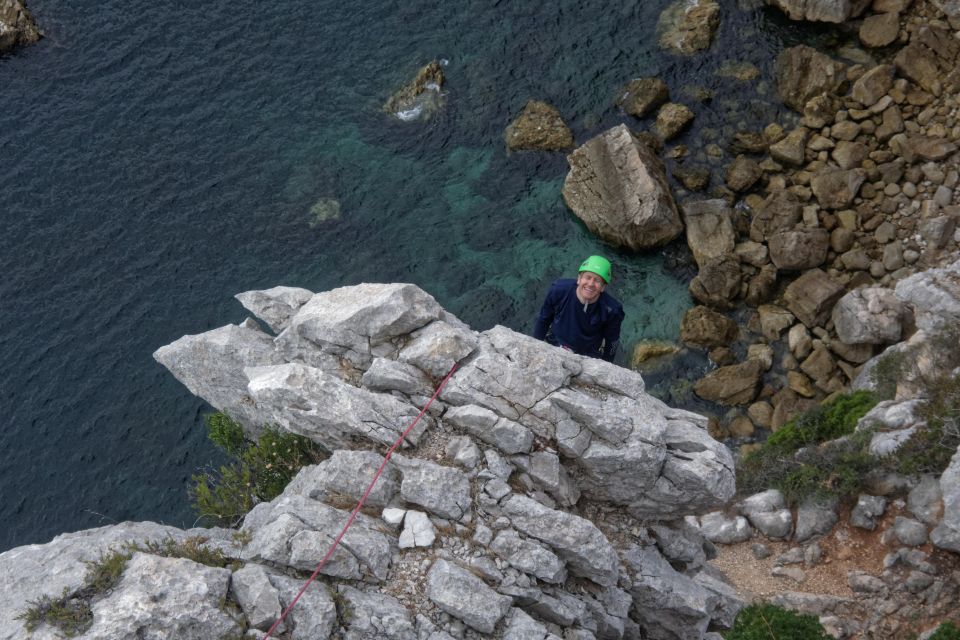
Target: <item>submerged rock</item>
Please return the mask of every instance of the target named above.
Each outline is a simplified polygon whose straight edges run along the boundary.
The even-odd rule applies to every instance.
[[[640,119],[669,101],[669,90],[666,84],[657,77],[635,79],[629,81],[621,90],[615,102],[616,106],[620,107],[627,113]]]
[[[775,73],[779,97],[788,106],[798,112],[802,113],[807,102],[812,98],[821,94],[834,92],[845,78],[845,65],[838,62],[806,45],[798,45],[781,51],[776,60]]]
[[[871,0],[767,0],[767,4],[780,8],[793,20],[799,20],[841,23],[858,16],[871,4]]]
[[[562,150],[573,146],[574,141],[571,131],[555,108],[543,101],[531,100],[526,103],[521,113],[507,128],[505,132],[505,140],[509,150]]]
[[[566,203],[594,234],[613,244],[637,250],[663,245],[676,237],[683,229],[679,214],[668,184],[663,165],[650,149],[636,138],[624,125],[619,125],[590,140],[568,156],[570,167],[562,191]]]
[[[384,111],[403,121],[427,120],[445,104],[445,97],[441,89],[445,78],[440,61],[434,60],[420,69],[412,81],[392,95],[383,106]]]

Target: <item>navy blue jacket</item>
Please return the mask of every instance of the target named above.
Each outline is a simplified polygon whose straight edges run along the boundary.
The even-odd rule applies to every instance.
[[[533,336],[554,345],[567,348],[579,354],[612,361],[616,353],[620,336],[621,325],[625,315],[621,303],[604,291],[596,302],[585,306],[576,296],[576,279],[561,279],[554,282],[547,294],[535,324]]]

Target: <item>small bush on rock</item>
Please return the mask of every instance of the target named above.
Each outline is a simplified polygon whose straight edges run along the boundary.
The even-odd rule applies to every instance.
[[[217,472],[206,472],[192,476],[195,484],[190,493],[194,509],[201,518],[218,526],[234,527],[258,502],[270,500],[279,495],[302,467],[322,461],[324,452],[308,438],[268,427],[256,442],[247,439],[241,426],[221,412],[206,416],[209,439],[225,452],[237,459],[232,464],[221,466]]]
[[[816,407],[795,418],[776,432],[758,449],[746,456],[738,467],[738,485],[744,492],[756,492],[772,487],[779,488],[790,502],[798,502],[813,494],[849,495],[858,490],[863,475],[876,461],[864,452],[869,436],[866,432],[853,434],[857,421],[877,403],[874,395],[866,391],[858,391],[853,393],[839,396],[827,404]]]
[[[722,636],[727,640],[832,640],[815,616],[797,613],[768,603],[761,603],[748,606],[739,612],[732,629]]]
[[[960,629],[953,622],[945,622],[938,627],[934,633],[930,636],[928,640],[960,640]]]

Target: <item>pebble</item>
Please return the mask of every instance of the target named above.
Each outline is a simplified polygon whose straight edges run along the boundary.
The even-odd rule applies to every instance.
[[[941,207],[945,207],[950,205],[952,201],[953,193],[952,189],[944,185],[940,185],[937,189],[932,200]]]
[[[916,197],[918,191],[916,185],[910,182],[906,182],[902,187],[902,193],[908,197],[912,198]]]

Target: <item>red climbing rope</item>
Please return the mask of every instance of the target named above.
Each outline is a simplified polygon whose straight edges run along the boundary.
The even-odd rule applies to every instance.
[[[385,454],[384,459],[377,470],[372,480],[342,529],[325,555],[320,561],[314,571],[297,594],[275,622],[266,633],[262,640],[268,640],[271,635],[287,616],[310,585],[316,578],[339,544],[341,540],[354,521],[395,450],[404,440],[432,404],[459,366],[456,362],[437,388],[433,395],[406,430],[402,433]]]

